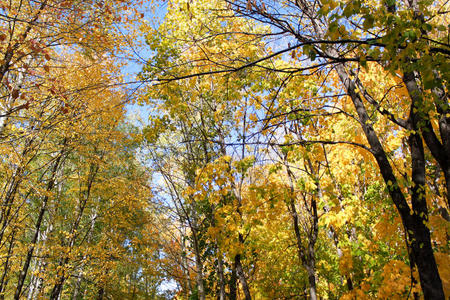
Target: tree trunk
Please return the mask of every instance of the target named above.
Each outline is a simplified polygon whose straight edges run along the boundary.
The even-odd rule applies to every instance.
[[[74,285],[74,288],[72,296],[72,300],[76,300],[78,298],[79,292],[81,285],[82,278],[82,274],[81,270],[78,274],[77,280],[76,281]]]
[[[313,265],[306,267],[307,272],[308,276],[309,287],[310,295],[310,299],[313,300],[317,300],[316,277],[315,270],[315,266]]]
[[[358,115],[363,130],[380,169],[381,174],[387,186],[390,195],[400,215],[404,227],[408,234],[408,239],[411,243],[411,251],[415,258],[418,268],[419,275],[422,288],[426,300],[444,300],[444,296],[442,284],[433,253],[430,237],[430,232],[425,223],[429,214],[418,216],[426,206],[426,199],[413,199],[413,211],[411,212],[405,197],[401,190],[385,152],[373,128],[368,114],[359,94],[356,91],[356,87],[354,83],[348,75],[343,64],[338,64],[336,68],[341,81],[346,89],[351,98]],[[413,147],[423,147],[422,142],[415,137]],[[412,165],[418,164],[417,157],[412,157]],[[420,151],[420,149],[410,148],[413,150]]]
[[[8,275],[10,265],[9,264],[10,259],[13,252],[12,250],[14,246],[15,239],[15,235],[16,231],[14,230],[11,235],[10,243],[8,249],[6,260],[4,264],[4,266],[2,276],[0,280],[0,299],[4,299],[4,297],[3,293],[6,289],[7,277],[7,273]]]
[[[43,199],[41,208],[36,222],[35,231],[32,240],[30,244],[24,264],[19,276],[18,282],[14,296],[14,299],[19,300],[21,296],[22,289],[25,281],[32,258],[38,239],[44,215],[47,209],[48,199],[49,201],[49,197],[47,194]],[[66,138],[63,142],[63,148],[58,155],[54,163],[49,180],[46,191],[49,192],[53,189],[56,179],[56,175],[65,150],[65,146],[67,141]]]
[[[230,300],[236,300],[237,298],[237,279],[236,268],[236,264],[234,263],[233,262],[231,276],[229,283],[229,288],[230,292],[229,297]]]
[[[205,300],[205,293],[203,275],[203,265],[201,259],[201,254],[200,256],[198,245],[193,247],[197,249],[195,249],[195,259],[197,271],[197,276],[196,274],[197,280],[198,296],[200,300]]]
[[[189,266],[187,260],[187,258],[185,252],[185,241],[183,237],[182,246],[182,264],[183,274],[185,277],[185,288],[187,289],[189,297],[192,293],[192,289],[193,290],[191,281],[189,273]]]
[[[104,296],[104,288],[102,287],[100,287],[98,291],[97,300],[103,300]]]
[[[251,296],[250,292],[244,272],[242,267],[241,260],[241,255],[239,254],[238,253],[235,257],[235,262],[237,274],[242,285],[245,297],[246,300],[251,300]]]
[[[218,299],[221,300],[225,300],[225,280],[224,275],[223,260],[220,253],[219,253],[217,269],[219,280],[219,286]]]
[[[193,220],[189,219],[189,223],[192,233],[192,235],[194,250],[196,269],[196,276],[197,282],[198,296],[200,300],[205,300],[205,294],[203,274],[203,265],[201,252],[198,238],[197,223],[197,217],[195,213],[193,213],[192,219]]]
[[[70,259],[70,253],[74,245],[77,236],[76,232],[78,229],[82,219],[87,203],[90,198],[91,189],[96,175],[99,169],[99,164],[91,164],[89,172],[88,179],[86,185],[86,190],[83,199],[80,199],[80,205],[78,214],[76,219],[72,226],[70,233],[70,237],[68,245],[69,249],[69,253],[65,254],[67,255],[61,259],[59,263],[59,267],[62,268],[62,275],[58,276],[55,284],[50,294],[50,300],[57,300],[59,297],[66,279],[68,278],[64,271],[64,268],[68,263]]]
[[[429,119],[428,112],[424,111],[423,104],[423,92],[416,80],[416,73],[410,71],[404,70],[403,81],[406,87],[412,102],[411,110],[414,108],[414,112],[412,112],[413,130],[420,131],[429,150],[443,171],[446,184],[446,196],[447,204],[450,208],[450,127],[446,114],[448,114],[448,110],[444,102],[447,102],[445,93],[441,92],[435,91],[435,98],[437,98],[435,105],[440,116],[439,123],[439,127],[442,143],[439,140],[436,135]],[[435,88],[435,90],[441,90],[436,88]]]
[[[294,175],[289,167],[286,154],[283,158],[289,180],[289,185],[290,193],[288,204],[288,210],[291,216],[295,235],[297,248],[299,259],[302,265],[307,270],[308,277],[310,296],[311,300],[317,300],[317,294],[315,272],[315,245],[318,233],[318,218],[316,201],[313,195],[311,201],[311,213],[310,217],[312,222],[310,235],[308,237],[308,246],[307,250],[303,245],[301,233],[299,225],[299,218],[295,203],[296,201],[294,182]],[[314,172],[311,161],[309,159],[305,159],[310,168],[310,173],[313,174]],[[318,186],[317,194],[320,194],[320,190]]]
[[[73,300],[76,300],[78,296],[80,287],[81,287],[81,283],[83,279],[83,269],[85,265],[85,260],[87,259],[86,255],[84,255],[82,261],[83,261],[79,267],[79,271],[76,282],[75,281],[72,297]],[[89,234],[86,240],[89,242],[91,242],[94,229],[98,214],[97,213],[99,208],[98,204],[91,218],[91,222],[89,228]]]
[[[58,276],[57,280],[50,294],[50,295],[49,299],[54,300],[58,300],[60,295],[62,291],[63,286],[66,278],[64,274],[64,271],[62,271],[63,273],[63,275]],[[62,260],[61,260],[58,267],[63,268],[68,263],[69,259],[70,258],[66,257]]]
[[[43,279],[42,277],[38,277],[32,276],[28,293],[27,298],[27,300],[32,300],[38,298],[39,298],[43,288]],[[42,235],[40,239],[42,242],[42,249],[45,248],[45,244],[47,239],[47,237],[52,230],[53,228],[53,224],[50,224],[46,230],[46,231],[42,233]],[[37,267],[36,267],[39,273],[41,274],[45,273],[45,271],[47,264],[42,257],[38,262]]]

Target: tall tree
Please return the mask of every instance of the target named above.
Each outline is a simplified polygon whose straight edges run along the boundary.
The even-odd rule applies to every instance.
[[[156,79],[163,82],[208,74],[216,75],[246,70],[246,74],[263,69],[287,75],[286,80],[296,79],[295,75],[310,76],[320,73],[328,74],[318,95],[329,99],[331,105],[324,105],[321,114],[334,114],[330,107],[335,107],[356,118],[365,137],[364,141],[351,140],[345,142],[359,145],[373,155],[392,201],[398,212],[406,234],[411,268],[417,267],[422,289],[426,299],[444,299],[442,283],[433,252],[430,230],[427,225],[430,213],[426,192],[426,165],[437,166],[446,178],[447,159],[443,153],[450,136],[447,127],[448,98],[444,87],[448,85],[448,45],[445,41],[445,26],[441,15],[445,13],[444,3],[437,2],[426,7],[412,1],[403,3],[388,2],[378,6],[363,2],[346,2],[326,1],[318,2],[298,1],[285,3],[246,1],[230,1],[225,4],[217,4],[219,13],[211,14],[208,20],[225,18],[252,20],[268,26],[270,33],[261,28],[259,35],[264,37],[262,46],[263,55],[250,60],[236,52],[224,57],[220,51],[210,51],[211,46],[224,40],[238,41],[238,36],[259,34],[242,28],[237,33],[231,26],[224,29],[207,31],[201,39],[187,38],[183,44],[202,53],[194,60],[184,55],[165,53],[175,59],[173,64],[166,64],[170,69],[158,74]],[[406,133],[408,157],[410,165],[405,174],[400,174],[395,170],[382,135],[376,124],[379,118],[386,119],[397,131]],[[375,69],[398,81],[383,94],[374,94],[363,74],[370,74]],[[176,17],[188,24],[208,23],[200,11],[182,6]],[[343,89],[345,94],[350,98],[353,108],[344,107],[342,97],[332,97],[330,91],[339,94],[339,89]],[[195,67],[183,73],[177,66],[189,63]],[[400,96],[392,91],[397,86],[407,92]],[[448,203],[448,185],[445,180],[443,192]],[[209,66],[208,70],[197,72],[196,66]],[[398,107],[404,107],[407,113],[395,114]],[[305,101],[300,109],[311,109]],[[434,159],[425,160],[427,150]],[[322,143],[339,143],[331,138]],[[271,105],[266,116],[272,118]],[[280,57],[279,64],[275,63],[274,57]],[[302,139],[290,143],[305,143]],[[290,58],[282,54],[291,53]],[[283,88],[284,80],[278,87]],[[275,97],[272,103],[280,100]]]

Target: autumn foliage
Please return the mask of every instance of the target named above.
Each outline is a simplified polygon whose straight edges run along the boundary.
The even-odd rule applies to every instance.
[[[158,2],[63,0],[15,1],[0,1],[0,299],[445,299],[450,296],[449,242],[450,156],[450,106],[448,98],[450,76],[449,5],[444,1],[369,1],[175,0]]]

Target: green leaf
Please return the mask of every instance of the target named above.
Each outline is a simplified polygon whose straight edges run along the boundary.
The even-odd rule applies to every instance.
[[[364,16],[363,28],[366,30],[367,30],[373,27],[374,21],[374,17],[371,15],[369,14]]]
[[[310,57],[311,61],[314,61],[316,58],[317,53],[316,52],[314,49],[311,49],[309,52],[309,59]]]
[[[448,26],[447,28],[446,26],[441,24],[442,25],[437,26],[437,29],[440,31],[447,31]]]
[[[425,23],[422,25],[422,29],[426,31],[430,31],[432,30],[432,26],[430,24],[426,23]]]
[[[359,63],[360,61],[360,65],[364,68],[367,69],[367,58],[363,56],[362,58],[361,56]]]
[[[348,18],[349,17],[352,15],[353,15],[353,5],[350,1],[349,5],[348,3],[344,9],[343,14],[343,15]]]

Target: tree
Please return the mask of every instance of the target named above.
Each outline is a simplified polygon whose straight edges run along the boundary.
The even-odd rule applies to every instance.
[[[445,42],[446,28],[443,24],[444,4],[437,2],[427,7],[412,1],[400,4],[391,2],[376,6],[361,1],[340,3],[335,1],[315,2],[299,1],[286,3],[246,1],[230,1],[202,10],[183,3],[178,4],[179,12],[173,16],[184,28],[173,32],[172,39],[183,39],[182,48],[175,43],[161,53],[167,63],[163,72],[158,69],[148,78],[163,82],[199,76],[227,74],[233,72],[260,72],[264,70],[280,74],[279,90],[284,89],[287,81],[298,80],[297,74],[307,78],[318,74],[324,77],[324,86],[316,85],[317,96],[328,99],[328,104],[317,111],[322,115],[333,115],[337,110],[357,120],[365,138],[348,140],[342,142],[359,146],[373,155],[392,201],[398,212],[407,237],[407,244],[411,269],[417,267],[422,289],[426,299],[444,299],[441,277],[436,264],[428,224],[431,206],[427,202],[426,184],[430,179],[426,171],[428,165],[440,169],[439,176],[446,180],[438,189],[440,194],[443,190],[447,204],[437,207],[445,211],[448,206],[447,157],[444,151],[450,137],[447,124],[448,97],[444,89],[448,84],[448,46]],[[382,133],[377,127],[378,120],[382,120],[407,139],[407,145],[401,146],[410,164],[403,174],[396,171]],[[223,41],[240,41],[242,36],[254,36],[259,38],[260,55],[256,57],[242,55],[237,51],[224,56],[219,50]],[[237,30],[231,26],[217,28],[206,26],[213,20],[252,20],[268,26],[255,31]],[[369,76],[376,70],[396,84],[385,89],[384,96],[371,87]],[[209,29],[202,34],[191,37],[183,32],[185,27],[199,25]],[[308,102],[304,101],[292,111],[284,112],[297,121],[296,111],[313,111]],[[276,96],[264,108],[269,122],[261,122],[267,125],[274,119],[271,104],[281,100]],[[333,97],[342,88],[351,101],[353,108],[345,107],[342,95]],[[285,143],[302,144],[321,141],[293,140]],[[185,54],[184,49],[197,53],[195,59]],[[342,143],[331,138],[321,142],[327,144]],[[185,72],[178,66],[191,65],[192,69]],[[209,19],[205,17],[204,10],[212,11]],[[403,107],[407,113],[396,111]],[[282,54],[291,53],[290,58]],[[426,159],[428,152],[432,158]]]
[[[120,9],[127,10],[128,2],[118,1],[92,3],[88,1],[44,1],[34,2],[12,1],[0,4],[0,48],[2,58],[0,62],[0,98],[1,182],[0,246],[2,267],[0,287],[1,297],[27,298],[44,297],[57,298],[70,292],[75,299],[87,291],[100,297],[107,295],[106,282],[118,274],[122,267],[116,260],[124,261],[129,258],[141,262],[147,253],[141,250],[127,253],[132,246],[123,246],[126,238],[141,240],[143,228],[149,229],[148,220],[150,216],[142,211],[149,196],[145,187],[147,177],[132,158],[137,143],[118,127],[124,122],[124,103],[129,100],[123,89],[117,87],[123,80],[116,55],[125,53],[126,39],[121,41],[120,17],[132,22],[137,15],[135,8],[126,16],[121,16]],[[126,204],[117,200],[111,194],[100,199],[97,186],[110,176],[117,165],[129,174],[124,180],[127,184],[110,186],[110,190],[117,194],[121,189],[127,192]],[[107,209],[118,219],[126,219],[120,225],[105,217]],[[118,257],[105,255],[115,248],[120,249]],[[118,237],[112,241],[105,242],[105,232]],[[124,208],[131,204],[136,208],[136,216]],[[148,267],[146,273],[147,279],[157,272]],[[83,273],[93,271],[90,278]],[[72,283],[73,276],[78,276],[77,281]],[[155,248],[149,245],[148,253]],[[103,271],[108,266],[112,271]],[[127,270],[136,274],[137,270]]]
[[[0,238],[0,299],[87,299],[125,298],[136,299],[289,299],[293,298],[318,299],[442,299],[449,295],[449,165],[448,40],[447,3],[439,0],[394,2],[338,1],[175,0],[161,3],[162,9],[142,22],[145,2],[115,1],[12,1],[0,4]],[[149,57],[135,81],[124,61],[144,62],[138,46],[145,38]],[[135,118],[128,110],[149,108]]]

